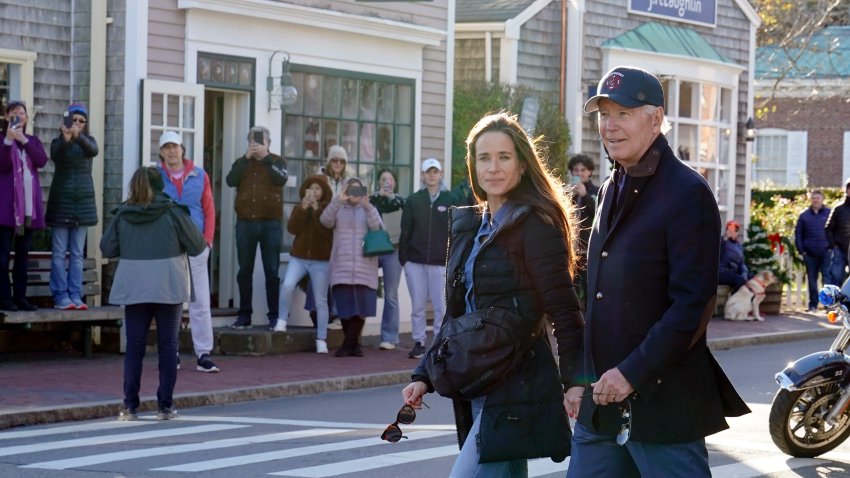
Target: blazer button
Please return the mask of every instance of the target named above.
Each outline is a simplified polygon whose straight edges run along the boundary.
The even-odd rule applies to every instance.
[[[603,295],[601,291],[599,292],[597,292],[596,297],[597,300],[601,300],[603,297]]]
[[[601,256],[603,258],[607,258],[608,256],[608,255],[607,251],[602,251]]]

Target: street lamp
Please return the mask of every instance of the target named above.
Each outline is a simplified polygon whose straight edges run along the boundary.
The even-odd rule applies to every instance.
[[[267,76],[267,84],[266,86],[269,97],[268,111],[276,110],[293,105],[297,100],[298,96],[298,92],[293,83],[292,76],[289,69],[290,61],[290,56],[287,52],[279,51],[275,51],[269,59],[269,76]],[[282,66],[282,72],[281,76],[271,76],[273,58],[279,53],[284,55]]]
[[[756,135],[756,130],[754,122],[751,116],[747,121],[745,127],[746,127],[745,138],[746,142],[754,142]]]

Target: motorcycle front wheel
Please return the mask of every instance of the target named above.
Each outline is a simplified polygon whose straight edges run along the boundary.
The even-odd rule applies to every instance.
[[[830,425],[824,420],[834,406],[842,391],[837,383],[830,383],[798,391],[779,390],[774,398],[769,417],[769,431],[773,441],[780,450],[789,455],[796,457],[813,458],[832,450],[843,442],[850,434],[850,415],[846,412],[840,416],[834,425]]]

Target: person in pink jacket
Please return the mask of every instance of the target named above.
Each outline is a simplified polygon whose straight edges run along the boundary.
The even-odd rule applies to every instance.
[[[351,178],[346,182],[345,187],[330,203],[321,214],[320,221],[324,226],[334,231],[330,261],[331,265],[329,282],[337,312],[341,320],[345,338],[342,346],[335,352],[335,356],[363,356],[359,342],[359,338],[365,323],[365,318],[376,315],[378,277],[378,257],[364,257],[362,247],[364,237],[369,230],[376,230],[382,227],[380,215],[376,208],[368,201],[367,188],[359,178]]]

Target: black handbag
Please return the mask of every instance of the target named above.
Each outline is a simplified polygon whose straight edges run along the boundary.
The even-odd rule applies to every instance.
[[[455,318],[446,317],[425,358],[425,367],[430,381],[436,392],[445,397],[466,400],[484,395],[503,383],[522,365],[525,355],[542,329],[542,320],[530,322],[510,310],[496,307],[489,307]]]
[[[363,239],[363,253],[364,257],[370,257],[394,253],[395,249],[388,234],[384,229],[378,229],[376,230],[369,230]]]

